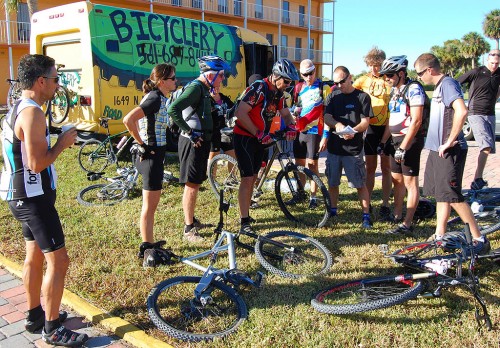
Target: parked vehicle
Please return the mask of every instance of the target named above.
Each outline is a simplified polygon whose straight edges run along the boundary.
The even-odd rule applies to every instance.
[[[500,98],[499,98],[496,103],[495,107],[496,121],[495,133],[497,137],[500,136]],[[464,135],[466,140],[471,140],[474,138],[471,127],[467,119],[464,124],[463,129]]]

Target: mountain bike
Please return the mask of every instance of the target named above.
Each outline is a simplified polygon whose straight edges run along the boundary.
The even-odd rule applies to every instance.
[[[385,308],[406,302],[419,296],[426,298],[441,297],[443,289],[459,286],[466,288],[472,293],[477,303],[475,313],[476,320],[480,326],[484,325],[489,331],[493,327],[486,306],[479,292],[479,279],[475,272],[476,262],[481,259],[500,260],[500,249],[495,250],[486,255],[477,255],[474,251],[471,234],[467,224],[462,232],[448,232],[443,239],[438,241],[430,241],[412,244],[389,254],[387,245],[381,245],[381,251],[398,265],[412,271],[407,273],[355,280],[331,286],[317,293],[311,301],[312,306],[320,312],[339,315],[356,313]]]
[[[50,108],[50,112],[52,117],[52,123],[59,124],[66,120],[70,108],[74,107],[78,102],[78,96],[76,92],[68,88],[69,80],[67,74],[75,74],[79,83],[79,76],[77,73],[67,72],[67,73],[59,71],[66,66],[63,64],[57,64],[56,66],[60,81],[59,80],[59,85],[50,103],[47,112]]]
[[[94,139],[90,139],[84,142],[81,146],[78,153],[78,161],[82,169],[87,172],[102,172],[110,164],[115,164],[120,167],[118,160],[121,154],[123,154],[125,149],[128,149],[133,141],[134,140],[132,136],[128,136],[126,141],[116,152],[112,141],[125,134],[129,134],[127,130],[118,133],[112,136],[109,131],[109,126],[108,122],[110,119],[103,116],[100,120],[100,126],[106,129],[106,138],[102,141]]]
[[[500,206],[500,188],[488,188],[488,187],[478,190],[474,190],[470,189],[463,194],[467,202],[472,205],[474,204],[478,206],[478,210],[484,211],[496,209]]]
[[[136,144],[131,147],[132,160],[132,164],[126,167],[117,168],[117,175],[112,177],[104,177],[104,172],[89,172],[87,175],[88,180],[95,181],[102,179],[110,183],[101,183],[91,185],[81,190],[77,196],[77,201],[81,204],[87,206],[106,206],[113,205],[127,198],[130,191],[134,189],[137,184],[139,173],[134,164],[137,156],[137,146]],[[170,172],[164,170],[163,183],[178,183],[179,179]]]
[[[278,131],[272,135],[274,141],[271,146],[273,150],[272,154],[264,169],[261,179],[256,182],[252,199],[257,200],[261,197],[266,183],[270,177],[271,168],[275,159],[279,162],[281,169],[274,179],[274,190],[278,204],[287,219],[306,226],[323,227],[330,216],[330,197],[327,189],[319,176],[303,166],[297,166],[292,160],[288,152],[284,151],[282,143],[285,138],[285,131]],[[218,154],[209,162],[208,171],[209,181],[213,191],[218,198],[221,190],[230,197],[236,195],[239,189],[240,175],[236,159],[226,154]],[[318,206],[313,209],[309,209],[310,197],[310,191],[307,185],[313,181],[317,187],[316,195]],[[222,131],[231,135],[232,129]]]
[[[21,97],[21,93],[22,91],[20,87],[19,80],[15,79],[6,79],[6,81],[10,84],[7,96],[7,105],[8,109],[11,109],[15,102],[17,100]]]
[[[148,313],[152,321],[160,330],[177,339],[191,341],[204,341],[226,336],[237,330],[246,318],[248,313],[247,307],[239,292],[240,287],[250,285],[258,288],[262,286],[265,276],[260,271],[253,277],[237,268],[237,264],[235,247],[240,246],[255,252],[258,261],[269,271],[283,277],[292,278],[320,275],[328,272],[332,264],[332,255],[320,242],[308,236],[292,231],[275,231],[263,236],[252,233],[241,232],[236,234],[224,229],[223,213],[227,214],[230,204],[224,201],[221,191],[219,205],[219,223],[214,232],[215,236],[213,247],[196,255],[184,257],[175,254],[169,250],[161,249],[163,264],[170,265],[181,262],[205,273],[201,276],[180,276],[164,280],[153,288],[148,295],[147,302]],[[228,252],[228,269],[216,269],[214,265],[221,250]],[[144,254],[144,265],[155,266],[155,249],[147,249]],[[242,234],[257,240],[254,246],[242,242],[238,239]],[[197,259],[209,257],[208,267],[195,262]]]

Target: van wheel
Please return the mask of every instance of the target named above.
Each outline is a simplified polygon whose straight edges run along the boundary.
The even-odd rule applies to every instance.
[[[469,122],[466,120],[463,126],[463,131],[465,140],[471,140],[473,139],[473,135],[471,127]]]

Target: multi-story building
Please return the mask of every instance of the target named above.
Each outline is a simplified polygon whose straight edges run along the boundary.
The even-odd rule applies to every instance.
[[[273,45],[277,46],[277,56],[287,58],[298,64],[302,59],[309,58],[315,62],[318,68],[318,76],[322,76],[323,68],[326,64],[331,66],[333,62],[333,52],[331,47],[323,51],[324,36],[333,34],[333,19],[325,19],[324,4],[335,0],[310,0],[306,2],[278,0],[268,0],[264,6],[264,0],[115,0],[102,0],[97,2],[102,4],[158,13],[169,14],[173,16],[183,17],[244,27],[257,32],[266,38]],[[15,69],[21,56],[29,51],[30,29],[30,23],[27,3],[23,1],[19,6],[17,13],[0,13],[0,76],[4,77],[0,83],[0,90],[1,104],[5,103],[7,93],[9,85],[3,82],[6,78],[17,75]],[[67,3],[59,0],[38,0],[38,11]]]

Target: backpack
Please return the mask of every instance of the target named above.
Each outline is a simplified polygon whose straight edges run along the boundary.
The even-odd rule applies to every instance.
[[[236,120],[235,112],[238,107],[241,100],[241,98],[245,93],[248,88],[247,88],[242,95],[238,98],[237,99],[234,104],[231,108],[227,110],[226,115],[226,122],[227,126],[233,128],[235,124]],[[267,97],[268,87],[266,82],[262,80],[255,80],[254,82],[259,82],[263,83],[263,91],[265,96],[264,100],[264,104],[262,110],[264,112],[267,106]]]
[[[410,81],[404,88],[401,94],[404,101],[406,105],[406,112],[405,114],[407,117],[411,115],[410,110],[409,100],[407,96],[408,89],[411,84],[417,84],[421,87],[424,92],[424,100],[425,98],[422,118],[422,123],[419,130],[419,134],[425,137],[427,133],[429,125],[430,113],[430,106],[431,102],[429,98],[425,92],[425,90],[422,85],[419,81]]]
[[[165,107],[167,111],[170,106],[185,90],[191,83],[197,83],[201,88],[201,83],[197,80],[193,80],[181,88],[171,92],[171,96],[167,99]],[[180,133],[180,128],[174,121],[172,117],[167,112],[167,126],[171,131],[175,133]],[[187,109],[183,110],[183,117],[185,121],[188,121],[196,112],[198,105],[194,106],[196,107],[191,107],[192,110]]]

